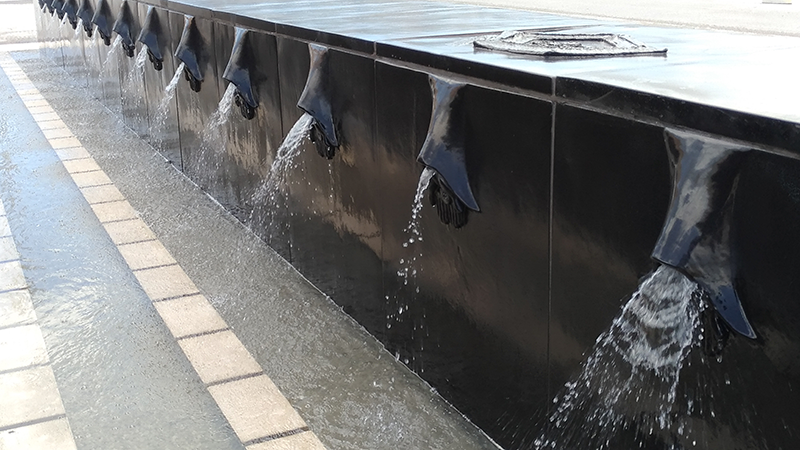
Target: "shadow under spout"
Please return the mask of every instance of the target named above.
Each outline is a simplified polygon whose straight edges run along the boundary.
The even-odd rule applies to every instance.
[[[665,130],[666,143],[673,169],[673,192],[668,214],[659,238],[652,253],[654,260],[679,270],[700,285],[708,294],[718,313],[731,328],[744,336],[755,339],[755,332],[746,316],[734,284],[736,277],[736,264],[732,243],[732,211],[735,201],[740,169],[751,153],[749,148],[699,135],[673,130]]]

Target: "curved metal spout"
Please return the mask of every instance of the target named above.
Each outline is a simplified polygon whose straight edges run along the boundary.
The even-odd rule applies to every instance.
[[[201,88],[201,84],[204,78],[201,69],[200,63],[204,42],[194,21],[194,17],[189,15],[185,15],[185,20],[184,27],[180,41],[176,49],[174,56],[184,63],[184,75],[190,86],[193,91],[199,92]]]
[[[464,112],[461,106],[460,91],[466,84],[444,79],[429,75],[433,98],[433,109],[427,136],[416,160],[437,171],[430,192],[431,203],[436,207],[440,218],[445,224],[452,224],[458,228],[466,224],[467,208],[479,213],[480,209],[470,186],[465,157],[465,135]]]
[[[146,47],[149,59],[155,70],[159,71],[163,69],[163,62],[164,58],[162,50],[163,34],[163,30],[157,12],[153,6],[148,6],[148,10],[141,30],[137,39],[140,42]]]
[[[340,144],[330,101],[331,97],[328,68],[328,48],[314,44],[309,44],[310,57],[311,57],[309,73],[305,87],[299,100],[297,106],[314,118],[311,137],[314,142],[319,144],[317,150],[323,156],[331,159]]]
[[[94,15],[90,21],[96,26],[97,30],[107,47],[111,45],[112,26],[113,22],[112,15],[108,0],[98,0],[97,6]]]
[[[53,0],[52,3],[52,7],[53,9],[56,13],[59,19],[63,19],[65,13],[63,7],[64,9],[65,0]]]
[[[135,20],[127,0],[124,0],[121,5],[119,13],[113,27],[113,31],[117,33],[122,38],[121,45],[127,56],[132,58],[134,56],[135,48],[135,41],[133,35],[134,34]]]
[[[736,270],[731,243],[731,215],[735,200],[740,168],[750,153],[748,148],[721,141],[667,129],[665,134],[674,174],[672,199],[666,220],[652,255],[655,260],[673,267],[687,275],[707,291],[718,313],[733,330],[750,338],[755,338],[756,334],[746,316],[734,285]]]
[[[93,26],[92,19],[94,14],[94,10],[92,4],[90,0],[82,0],[80,6],[77,11],[76,16],[82,21],[85,33],[86,33],[87,37],[92,37],[93,31]]]
[[[255,109],[259,105],[254,91],[251,73],[253,70],[254,58],[249,42],[250,31],[236,27],[236,35],[231,55],[222,77],[236,86],[235,103],[239,108],[242,115],[249,120],[255,118]]]
[[[55,11],[55,9],[53,5],[53,0],[45,0],[44,4],[47,8],[50,14],[53,15]]]
[[[69,22],[73,29],[76,29],[78,24],[78,19],[77,12],[79,7],[77,1],[78,0],[66,0],[63,5],[62,9],[67,17]]]

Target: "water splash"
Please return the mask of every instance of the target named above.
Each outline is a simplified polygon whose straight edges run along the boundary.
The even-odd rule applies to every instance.
[[[434,170],[426,166],[420,176],[411,211],[411,218],[407,226],[403,231],[410,237],[401,245],[405,248],[423,240],[421,232],[419,227],[423,205],[423,196],[429,185],[431,180],[435,174]],[[396,274],[403,280],[403,285],[407,286],[410,280],[414,281],[417,273],[416,264],[417,259],[422,256],[421,252],[417,252],[407,259],[404,258],[400,260],[400,268]],[[397,314],[402,315],[404,307],[400,306]],[[419,288],[415,287],[416,292],[419,292]]]
[[[110,67],[110,63],[109,62],[113,60],[118,48],[120,48],[123,38],[118,34],[112,43],[109,47],[107,52],[106,57],[101,67],[101,73],[111,75],[107,73]]]
[[[73,35],[73,40],[76,41],[80,38],[82,33],[83,27],[83,23],[82,19],[79,18]]]
[[[626,441],[628,445],[644,445],[642,439],[655,439],[675,447],[683,425],[673,412],[681,369],[692,347],[699,338],[700,317],[704,303],[700,301],[702,290],[694,283],[672,268],[661,266],[643,282],[614,320],[610,329],[599,336],[579,375],[564,386],[561,394],[553,400],[555,407],[549,418],[548,427],[535,442],[535,449],[561,449],[574,448],[602,450],[619,447],[618,440]]]
[[[197,163],[197,171],[196,175],[200,177],[201,182],[207,185],[218,177],[217,169],[219,168],[222,161],[222,156],[226,151],[228,139],[228,133],[225,127],[230,117],[236,88],[232,83],[230,83],[215,110],[209,118],[203,131]]]
[[[163,150],[163,146],[168,133],[167,126],[168,128],[167,117],[170,111],[170,105],[174,98],[177,86],[185,68],[185,63],[181,62],[167,86],[165,88],[163,97],[160,101],[153,117],[150,122],[150,135],[153,140],[153,146]]]
[[[271,165],[269,172],[261,185],[252,196],[251,202],[253,208],[247,221],[259,228],[266,227],[268,232],[268,238],[272,238],[275,231],[275,214],[286,200],[283,194],[283,187],[287,184],[288,176],[297,166],[295,159],[299,153],[302,144],[309,136],[313,120],[311,115],[304,113],[295,123],[285,137],[278,149],[276,156]]]

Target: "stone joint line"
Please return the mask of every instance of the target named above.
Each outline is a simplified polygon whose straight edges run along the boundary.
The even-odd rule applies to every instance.
[[[79,185],[80,175],[90,173],[106,175],[58,115],[54,112],[31,114],[43,133],[60,136],[47,139],[75,182],[150,299],[242,443],[256,450],[264,442],[286,439],[287,449],[325,449],[321,443],[212,306],[138,215],[126,213],[134,210],[112,183],[99,186],[111,188],[104,192],[92,192],[92,187]],[[9,55],[0,53],[0,67],[7,73],[18,94],[26,105],[36,104],[39,109],[50,105],[32,84],[18,64]],[[118,210],[100,212],[99,207],[119,205]],[[302,432],[304,439],[296,440],[292,438]],[[149,244],[153,247],[138,249],[134,247]]]

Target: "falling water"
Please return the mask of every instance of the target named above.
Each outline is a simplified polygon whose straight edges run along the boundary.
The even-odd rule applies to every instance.
[[[109,61],[111,61],[116,53],[117,49],[121,46],[122,41],[122,37],[118,34],[112,43],[112,44],[109,48],[104,61],[101,68],[101,73],[105,74],[109,68]]]
[[[260,187],[256,191],[252,197],[251,202],[253,208],[247,221],[254,222],[259,226],[267,226],[270,239],[274,230],[274,215],[281,206],[280,200],[286,198],[281,193],[287,181],[289,173],[296,168],[295,158],[299,153],[302,143],[308,138],[314,118],[305,112],[292,127],[279,147],[276,156],[271,165],[270,170]]]
[[[418,249],[406,258],[401,258],[399,262],[400,267],[397,272],[397,276],[402,280],[402,286],[407,288],[410,284],[414,294],[408,295],[386,295],[387,307],[386,328],[390,329],[395,325],[405,321],[411,306],[409,302],[414,300],[421,290],[416,282],[418,269],[417,260],[422,256],[421,249]],[[403,248],[408,248],[423,240],[420,228],[421,213],[423,206],[423,197],[435,173],[433,169],[426,167],[421,173],[411,210],[411,218],[404,231],[409,238],[402,244]],[[403,362],[419,373],[424,373],[424,368],[416,357],[416,352],[424,351],[424,338],[427,334],[425,322],[425,306],[421,304],[419,310],[415,313],[410,324],[411,341],[415,343],[414,353],[408,358],[401,359]],[[401,357],[398,352],[395,357],[400,361]]]
[[[234,84],[230,83],[227,88],[217,107],[210,117],[203,131],[197,163],[198,175],[201,179],[201,183],[209,183],[218,176],[216,171],[221,161],[221,156],[226,150],[228,133],[224,126],[229,120],[236,88]]]
[[[144,65],[147,59],[147,53],[146,48],[142,47],[138,53],[133,65],[129,71],[123,83],[122,88],[123,95],[138,99],[142,97],[142,85]]]
[[[619,436],[633,434],[634,445],[643,446],[642,439],[657,437],[673,447],[684,426],[673,412],[681,369],[692,346],[697,343],[700,318],[704,303],[700,301],[702,289],[678,272],[666,266],[661,266],[643,282],[614,320],[609,330],[600,335],[577,377],[565,385],[559,397],[555,398],[548,426],[535,443],[535,449],[606,449],[619,447],[617,440],[632,439]]]
[[[153,139],[153,144],[157,149],[162,147],[167,134],[167,117],[170,110],[169,107],[174,97],[178,83],[184,71],[185,65],[182,61],[171,80],[164,90],[164,95],[160,101],[154,116],[150,122],[150,135]]]

